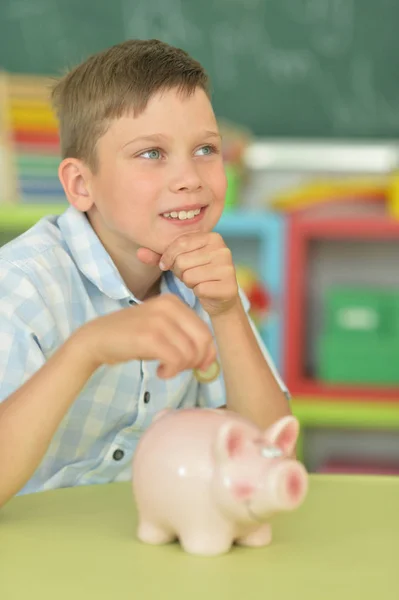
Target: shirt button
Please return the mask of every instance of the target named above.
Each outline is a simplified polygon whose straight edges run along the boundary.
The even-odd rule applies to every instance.
[[[150,392],[146,391],[144,394],[144,403],[149,403],[150,399]]]
[[[116,449],[113,454],[113,458],[116,462],[117,461],[121,460],[124,456],[124,451],[120,449]]]
[[[129,305],[134,305],[137,303],[132,299],[129,300]]]

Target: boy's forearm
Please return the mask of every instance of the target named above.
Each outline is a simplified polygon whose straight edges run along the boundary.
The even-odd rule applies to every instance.
[[[21,489],[33,474],[43,457],[57,428],[71,405],[96,368],[86,357],[81,344],[80,335],[71,337],[31,378],[0,405],[0,507]]]
[[[226,313],[212,318],[212,322],[220,354],[226,389],[227,403],[227,408],[237,412],[248,418],[264,429],[281,417],[291,413],[287,400],[265,359],[254,335],[241,301],[235,308]]]

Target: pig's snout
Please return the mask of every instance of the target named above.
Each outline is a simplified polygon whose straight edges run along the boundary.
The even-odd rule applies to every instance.
[[[293,461],[286,461],[275,467],[270,483],[275,504],[278,510],[292,510],[299,506],[303,501],[306,495],[308,486],[308,476],[306,470],[300,463]]]

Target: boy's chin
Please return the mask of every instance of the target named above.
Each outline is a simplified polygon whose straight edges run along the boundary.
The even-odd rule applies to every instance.
[[[142,244],[141,247],[145,247],[160,255],[164,253],[172,243],[180,237],[186,235],[202,233],[209,233],[213,230],[205,222],[201,222],[194,225],[185,227],[177,227],[168,232],[160,232],[156,239],[152,238],[147,245]]]

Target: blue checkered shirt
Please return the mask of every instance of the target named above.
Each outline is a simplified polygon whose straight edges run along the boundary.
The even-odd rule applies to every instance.
[[[43,365],[59,346],[80,326],[92,319],[140,302],[129,291],[110,257],[92,228],[86,216],[70,206],[62,215],[43,218],[29,230],[0,249],[0,402],[6,398]],[[157,412],[166,407],[176,408],[197,406],[216,407],[225,404],[225,390],[222,376],[213,383],[202,385],[195,380],[191,371],[185,371],[169,381],[157,378],[155,361],[132,361],[124,364],[100,367],[90,379],[61,422],[41,463],[21,494],[63,487],[127,480],[131,477],[131,460],[138,440]],[[209,318],[192,292],[168,271],[161,281],[161,293],[175,293],[211,326]],[[256,329],[251,322],[259,343],[282,388],[286,390]],[[240,289],[245,308],[249,308],[248,301]]]

